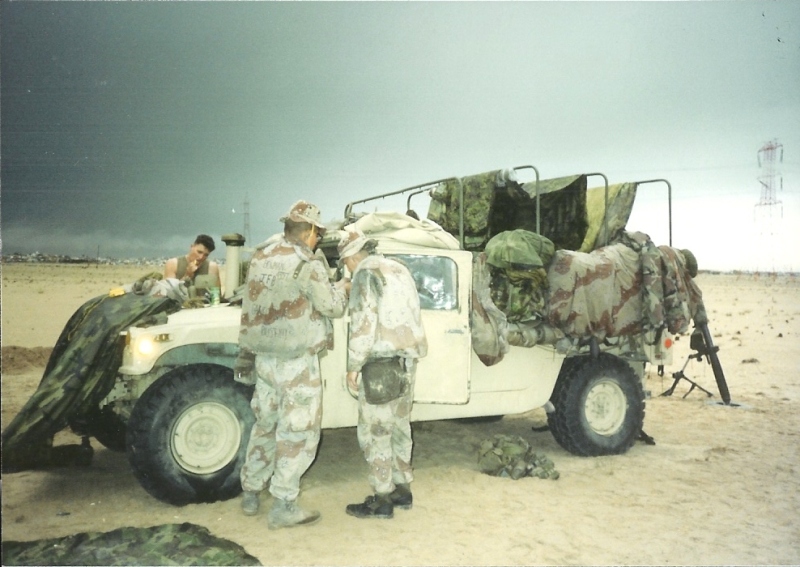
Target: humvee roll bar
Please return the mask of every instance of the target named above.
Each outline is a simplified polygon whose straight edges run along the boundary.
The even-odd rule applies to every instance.
[[[449,181],[454,181],[458,184],[459,196],[459,243],[463,249],[464,243],[464,216],[463,185],[460,178],[455,176],[415,185],[402,189],[350,202],[346,205],[344,213],[345,219],[350,219],[355,205],[403,194],[409,193],[406,203],[406,209],[411,210],[411,199],[415,196],[422,193],[428,193],[437,186]],[[534,165],[522,165],[511,168],[515,171],[530,169],[535,173],[535,188],[534,197],[536,201],[536,232],[541,234],[541,209],[540,172]],[[668,218],[669,246],[672,247],[672,187],[668,180],[659,178],[633,182],[638,186],[650,183],[666,183],[668,192]],[[608,220],[607,216],[609,196],[609,180],[605,174],[598,172],[583,174],[586,178],[597,176],[602,177],[604,185],[604,204],[603,229],[608,238]]]

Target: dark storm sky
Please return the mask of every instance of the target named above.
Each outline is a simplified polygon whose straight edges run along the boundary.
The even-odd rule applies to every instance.
[[[119,256],[166,256],[184,252],[197,232],[219,235],[243,229],[242,203],[249,198],[252,241],[261,241],[280,228],[277,220],[297,198],[319,203],[326,221],[340,216],[347,201],[452,175],[463,175],[531,163],[546,177],[601,170],[614,182],[665,176],[673,183],[676,245],[692,247],[707,268],[749,268],[760,260],[756,252],[725,252],[742,233],[765,234],[753,209],[759,198],[757,151],[767,140],[776,139],[784,146],[782,210],[769,235],[780,229],[780,241],[800,241],[798,188],[800,143],[800,2],[772,2],[656,2],[370,3],[174,2],[5,2],[1,3],[0,150],[3,254],[35,251],[76,254]],[[665,198],[650,205],[643,197],[639,231],[663,222]],[[800,267],[797,250],[778,250],[779,260]],[[653,228],[658,243],[665,243],[662,228]]]

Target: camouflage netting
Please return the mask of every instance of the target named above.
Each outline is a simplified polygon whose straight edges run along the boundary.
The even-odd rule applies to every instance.
[[[146,324],[147,320],[179,310],[180,306],[174,299],[127,293],[120,296],[99,296],[88,301],[75,312],[66,325],[53,350],[37,390],[14,419],[2,433],[2,471],[8,472],[67,463],[57,462],[65,455],[53,452],[52,442],[55,434],[65,428],[73,420],[93,410],[112,388],[122,357],[120,333],[134,324]]]
[[[86,532],[64,537],[23,542],[11,541],[2,541],[2,565],[197,565],[235,566],[240,565],[262,565],[257,559],[245,551],[243,547],[231,541],[214,536],[206,528],[189,523],[177,524],[168,524],[146,528],[125,527],[108,532]]]
[[[455,237],[459,237],[459,181],[463,188],[464,200],[464,246],[465,250],[482,251],[492,237],[506,231],[520,229],[537,232],[537,182],[518,183],[515,170],[503,169],[452,180],[443,183],[430,193],[432,200],[427,216]],[[587,174],[581,174],[538,181],[538,192],[540,199],[540,234],[553,242],[556,248],[585,252],[607,245],[626,227],[638,188],[638,183],[625,183],[608,186],[608,202],[606,207],[606,186],[587,189]]]
[[[553,341],[564,334],[577,339],[614,337],[646,333],[650,343],[665,329],[673,333],[685,333],[692,318],[697,322],[706,321],[700,292],[692,278],[697,264],[690,252],[655,246],[646,235],[625,233],[639,183],[624,183],[587,189],[587,175],[583,174],[519,184],[514,170],[504,169],[444,182],[433,191],[428,217],[457,238],[460,228],[459,180],[464,194],[464,249],[486,253],[491,275],[491,302],[505,315],[510,326],[503,338],[523,346],[532,346],[546,337]],[[487,361],[492,361],[491,342],[483,335]],[[537,235],[537,191],[540,198],[540,230]]]

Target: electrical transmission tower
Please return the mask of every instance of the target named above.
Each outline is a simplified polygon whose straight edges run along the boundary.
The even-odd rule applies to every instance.
[[[783,160],[783,146],[776,140],[771,140],[763,145],[757,153],[758,163],[761,169],[761,175],[757,178],[761,186],[759,202],[755,206],[756,220],[758,232],[761,239],[760,247],[763,252],[772,251],[776,249],[775,237],[779,236],[781,227],[780,220],[783,216],[782,202],[776,198],[776,189],[783,190],[783,179],[778,167]],[[771,254],[761,255],[762,259],[766,260],[768,256],[772,258],[770,269],[774,272],[774,256]],[[778,218],[778,208],[781,212]]]
[[[773,140],[764,144],[758,152],[758,161],[759,165],[762,169],[762,174],[758,179],[761,185],[761,195],[759,203],[755,206],[773,206],[782,204],[781,201],[776,201],[775,189],[778,185],[782,191],[783,185],[783,180],[781,175],[776,166],[776,162],[781,163],[783,160],[783,146],[775,140]]]
[[[250,218],[249,201],[247,193],[243,205],[243,236],[245,237],[245,241],[251,245],[250,238]]]

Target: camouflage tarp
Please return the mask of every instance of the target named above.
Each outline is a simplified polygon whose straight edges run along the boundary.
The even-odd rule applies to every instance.
[[[247,553],[242,546],[231,541],[214,536],[204,527],[189,523],[177,524],[168,524],[146,528],[125,527],[108,532],[86,532],[64,537],[23,542],[13,541],[2,541],[2,565],[129,565],[215,565],[220,566],[261,565],[257,558]]]
[[[509,188],[518,187],[513,170],[502,169],[461,178],[460,182],[463,189],[465,250],[481,250],[490,237],[490,225],[495,199],[499,191]],[[432,199],[427,217],[438,224],[452,235],[458,237],[460,232],[460,220],[459,181],[450,180],[437,187],[431,194]]]
[[[639,254],[624,244],[614,244],[588,254],[563,250],[557,251],[547,274],[549,293],[547,308],[547,320],[568,335],[578,337],[594,336],[599,339],[636,333],[641,329],[642,308],[641,285],[641,265]]]
[[[485,253],[473,253],[473,276],[472,309],[470,315],[470,323],[472,339],[472,348],[482,362],[487,366],[491,366],[501,361],[510,348],[507,337],[508,325],[506,316],[492,301],[490,293],[490,277]]]
[[[624,183],[608,186],[608,207],[606,215],[605,186],[588,189],[586,195],[586,205],[588,226],[586,234],[579,251],[588,252],[614,241],[616,235],[624,230],[630,216],[636,194],[637,185],[633,183]],[[607,233],[605,222],[607,218]]]
[[[128,293],[117,297],[103,295],[89,300],[75,312],[66,325],[53,350],[37,390],[14,419],[2,433],[2,471],[7,472],[51,464],[50,454],[53,436],[68,425],[71,420],[94,409],[113,387],[122,356],[120,332],[135,324],[158,314],[177,311],[180,306],[175,300]]]
[[[554,242],[556,249],[577,250],[584,241],[588,225],[586,207],[587,175],[574,175],[566,177],[542,180],[539,183],[539,192],[541,200],[541,234]],[[527,198],[524,202],[518,199],[505,205],[513,215],[513,219],[510,223],[503,225],[499,222],[494,223],[495,232],[519,228],[536,232],[536,182],[531,182],[523,185]],[[498,201],[498,209],[502,205]]]
[[[683,252],[666,246],[656,247],[646,234],[624,232],[619,235],[620,242],[588,253],[561,250],[556,253],[547,273],[549,289],[547,309],[547,320],[567,335],[578,337],[594,336],[599,339],[645,332],[649,343],[665,329],[672,333],[685,333],[692,318],[697,323],[705,319],[701,292],[691,276]]]

